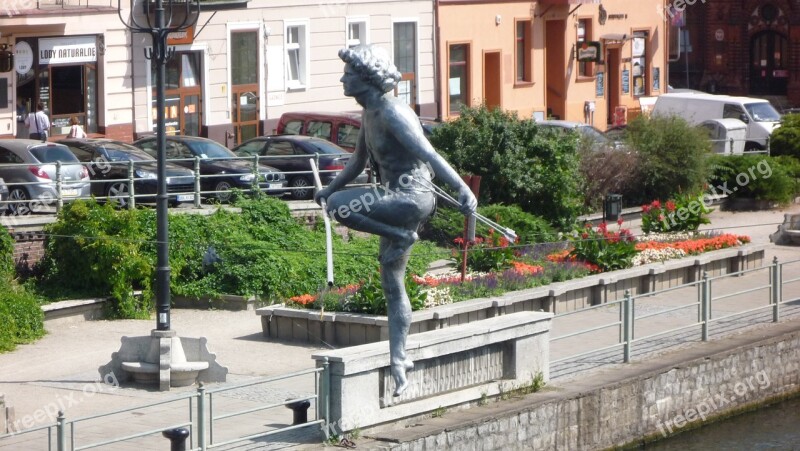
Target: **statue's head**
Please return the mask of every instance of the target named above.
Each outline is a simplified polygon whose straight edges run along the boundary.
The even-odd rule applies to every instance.
[[[390,62],[388,54],[383,48],[377,47],[370,45],[359,45],[352,48],[344,48],[339,51],[339,56],[345,63],[350,65],[353,70],[360,75],[362,80],[371,85],[376,87],[382,92],[388,92],[394,89],[401,79],[401,74],[394,65]]]

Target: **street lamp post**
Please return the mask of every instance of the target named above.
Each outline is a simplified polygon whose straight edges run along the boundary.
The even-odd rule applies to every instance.
[[[169,48],[167,44],[168,34],[176,32],[185,31],[197,22],[200,9],[199,0],[143,0],[143,5],[145,21],[135,15],[136,0],[130,0],[130,24],[123,18],[121,0],[118,0],[118,14],[123,24],[134,33],[145,33],[151,35],[152,49],[145,52],[145,57],[151,60],[156,67],[157,161],[157,198],[156,205],[157,227],[157,262],[155,291],[156,297],[157,331],[170,331],[170,279],[168,225],[168,200],[166,177],[165,87],[165,63],[174,55],[174,48]]]

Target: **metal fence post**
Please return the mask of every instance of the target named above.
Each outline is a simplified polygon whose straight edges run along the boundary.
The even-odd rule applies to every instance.
[[[200,382],[197,390],[198,394],[197,411],[197,432],[198,446],[200,450],[205,451],[206,449],[206,440],[205,427],[206,423],[205,400],[205,389],[204,384]]]
[[[63,200],[62,191],[63,187],[62,172],[62,164],[60,161],[56,161],[56,208],[57,212],[60,212],[63,207]]]
[[[702,329],[702,341],[708,341],[708,327],[710,318],[711,302],[711,283],[708,276],[708,273],[704,270],[701,285],[701,311],[702,315],[701,319]]]
[[[251,188],[253,191],[253,195],[257,191],[260,186],[260,176],[258,168],[259,168],[259,155],[255,153],[253,160],[253,176],[254,174],[253,184],[251,184]]]
[[[63,411],[59,411],[57,419],[57,451],[67,451],[66,440],[66,419]]]
[[[633,317],[632,298],[630,294],[630,291],[626,290],[624,296],[624,303],[623,301],[624,309],[623,331],[624,347],[624,363],[630,363],[631,346],[633,327]]]
[[[771,294],[771,299],[773,306],[773,322],[778,322],[780,315],[780,304],[782,300],[782,265],[779,263],[776,255],[773,259],[771,270],[771,283],[772,287]]]
[[[201,208],[201,198],[200,194],[201,190],[200,169],[200,158],[195,156],[194,161],[194,208]]]
[[[128,185],[129,209],[135,208],[135,203],[134,180],[134,164],[133,160],[129,160],[128,165]]]
[[[327,357],[323,357],[322,364],[323,369],[320,380],[320,393],[319,393],[322,403],[322,413],[324,420],[321,425],[326,439],[329,439],[330,425],[330,371],[329,362]]]

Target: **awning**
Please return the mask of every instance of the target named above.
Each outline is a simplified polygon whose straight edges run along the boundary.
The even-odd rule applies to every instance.
[[[614,41],[623,42],[632,38],[632,36],[624,33],[607,33],[609,34],[604,34],[600,36],[600,40],[609,41]]]

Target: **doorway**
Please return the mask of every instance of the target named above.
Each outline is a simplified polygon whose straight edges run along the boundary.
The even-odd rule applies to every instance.
[[[490,109],[502,106],[502,88],[500,51],[484,51],[483,74],[484,82],[483,91],[484,103]]]
[[[188,51],[184,52],[177,52],[167,63],[165,72],[165,128],[168,135],[200,136],[202,119],[201,114],[202,109],[201,80],[201,52]],[[152,100],[153,108],[152,117],[153,121],[152,128],[154,132],[157,127],[155,72],[155,65],[152,65],[153,95]]]
[[[546,31],[545,35],[546,43],[545,47],[546,51],[546,96],[547,116],[557,119],[564,119],[566,115],[566,78],[565,43],[562,38],[566,32],[566,20],[550,20],[546,22]],[[547,39],[551,37],[554,39]]]
[[[607,75],[606,74],[607,82],[607,124],[614,124],[614,116],[617,108],[620,104],[620,76],[621,48],[619,47],[608,49],[606,65]]]
[[[786,37],[777,32],[770,30],[755,34],[751,39],[750,46],[750,93],[758,95],[786,95],[789,77],[788,60],[788,41]]]

